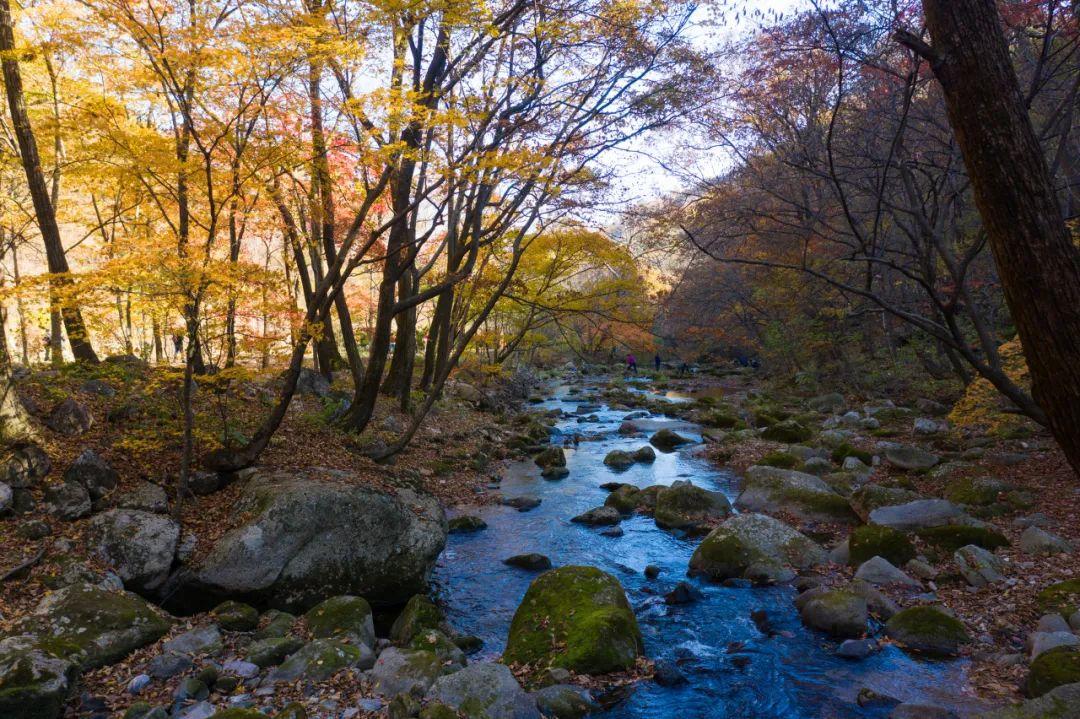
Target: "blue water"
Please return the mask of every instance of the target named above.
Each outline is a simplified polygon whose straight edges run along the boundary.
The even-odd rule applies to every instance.
[[[889,708],[859,708],[854,699],[862,686],[904,701],[931,703],[957,708],[957,697],[967,685],[965,660],[931,661],[914,660],[892,645],[866,660],[850,661],[834,656],[836,642],[803,627],[793,604],[794,591],[791,587],[731,588],[693,580],[705,597],[692,605],[667,606],[662,596],[685,577],[688,561],[699,539],[684,539],[656,527],[651,517],[635,516],[622,522],[624,537],[602,537],[598,529],[570,523],[570,518],[603,503],[608,493],[598,485],[614,480],[643,487],[687,479],[700,486],[723,492],[734,501],[739,480],[698,455],[701,445],[692,445],[617,474],[602,464],[603,457],[613,449],[635,449],[647,443],[647,436],[625,438],[615,432],[629,410],[611,410],[605,406],[595,413],[600,422],[579,423],[576,417],[561,418],[551,442],[560,444],[573,433],[599,437],[567,448],[568,478],[546,481],[531,460],[510,464],[501,483],[504,497],[535,493],[543,502],[525,514],[504,506],[464,509],[460,512],[482,516],[489,528],[473,534],[452,535],[436,569],[435,581],[453,627],[484,639],[483,658],[495,658],[502,652],[512,616],[535,573],[502,565],[503,558],[528,551],[549,555],[554,565],[586,564],[608,571],[620,580],[638,617],[649,658],[674,660],[690,681],[681,687],[662,687],[649,680],[638,683],[628,697],[602,715],[614,718],[800,718],[885,717]],[[699,441],[698,427],[654,414],[647,423],[655,427],[667,426]],[[541,408],[573,413],[578,405],[562,386]],[[772,637],[762,633],[751,619],[751,611],[768,611]],[[657,580],[646,580],[642,573],[648,563],[663,568]]]

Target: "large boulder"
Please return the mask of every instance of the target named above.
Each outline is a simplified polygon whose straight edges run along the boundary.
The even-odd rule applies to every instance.
[[[31,636],[14,636],[0,641],[0,715],[6,719],[57,719],[62,716],[65,703],[75,684],[78,669],[75,664],[52,654],[37,645]]]
[[[921,499],[902,504],[877,508],[869,513],[869,523],[893,528],[902,531],[909,531],[949,525],[964,515],[963,510],[951,502],[941,499]]]
[[[784,511],[804,520],[855,523],[858,519],[845,498],[836,492],[824,481],[816,476],[792,470],[760,465],[750,467],[746,472],[743,490],[736,500],[736,507],[754,512],[767,512]]]
[[[407,603],[392,625],[390,632],[390,639],[399,644],[406,644],[419,634],[426,631],[450,631],[444,615],[440,608],[427,597],[422,595],[414,595]]]
[[[120,661],[131,652],[157,640],[169,630],[171,621],[138,596],[128,592],[106,590],[89,584],[74,584],[46,596],[38,606],[33,614],[22,622],[20,630],[34,635],[54,653],[77,664],[83,670],[100,667]]]
[[[670,429],[665,428],[659,430],[651,436],[649,440],[652,445],[664,452],[672,452],[678,447],[683,445],[692,443],[692,440],[681,435]]]
[[[1040,653],[1031,663],[1025,685],[1025,691],[1029,697],[1039,697],[1056,688],[1066,685],[1080,683],[1080,647],[1072,646],[1060,646]]]
[[[689,574],[703,576],[715,581],[731,578],[768,576],[778,569],[790,566],[801,570],[827,562],[826,552],[812,540],[782,522],[765,515],[748,513],[734,516],[710,532],[694,552],[689,563]]]
[[[34,486],[51,471],[51,461],[43,449],[36,444],[30,443],[19,443],[11,447],[0,462],[0,480],[14,489],[29,488]]]
[[[63,474],[64,482],[79,484],[85,487],[93,500],[98,500],[111,491],[116,487],[118,477],[112,466],[91,449],[85,449]]]
[[[888,487],[876,484],[867,484],[854,491],[849,499],[851,507],[864,522],[869,520],[870,512],[882,507],[900,505],[924,498],[916,492],[896,487]]]
[[[981,587],[1004,580],[1005,565],[1004,561],[991,552],[976,545],[967,545],[955,551],[954,560],[960,573],[969,584],[975,587]]]
[[[50,484],[45,487],[44,498],[51,512],[62,519],[70,521],[88,516],[92,510],[92,500],[85,487],[77,484],[64,482],[56,484]]]
[[[303,646],[270,672],[266,680],[268,683],[291,682],[301,678],[315,682],[324,681],[343,669],[353,666],[363,669],[370,668],[374,662],[374,655],[366,645],[356,645],[332,639],[316,639]]]
[[[732,512],[731,504],[724,494],[699,488],[688,481],[675,481],[671,486],[660,489],[657,495],[654,511],[654,518],[657,526],[666,529],[686,529],[711,526],[730,516]]]
[[[175,557],[180,533],[180,526],[167,516],[139,510],[113,509],[97,515],[90,522],[89,541],[97,555],[115,569],[127,588],[142,593],[148,593],[157,590],[167,578]]]
[[[330,392],[330,381],[323,375],[309,368],[302,368],[297,378],[296,384],[295,393],[299,395],[309,395],[321,398],[328,396]]]
[[[442,508],[433,497],[402,488],[394,495],[369,486],[356,484],[350,474],[331,470],[311,470],[304,475],[285,471],[253,475],[238,500],[237,513],[248,513],[249,519],[223,536],[198,564],[173,576],[166,590],[167,605],[198,610],[227,597],[284,610],[307,609],[329,596],[346,594],[364,597],[374,606],[398,605],[427,588],[431,570],[447,539],[447,524]]]
[[[488,663],[477,663],[435,680],[426,697],[429,702],[437,702],[462,712],[471,717],[483,717],[487,719],[540,719],[540,714],[535,701],[522,688],[508,667],[502,664]]]
[[[969,643],[971,639],[964,625],[957,619],[934,607],[928,606],[915,606],[900,611],[887,622],[885,627],[887,636],[911,651],[932,656],[951,656],[957,654],[961,645]]]
[[[546,572],[532,582],[513,618],[503,659],[508,663],[527,664],[537,667],[559,667],[583,674],[602,674],[631,668],[644,651],[643,640],[633,611],[618,580],[595,567],[567,566]]]
[[[566,466],[566,457],[563,448],[556,446],[549,446],[537,454],[534,458],[535,464],[543,469],[547,469]]]

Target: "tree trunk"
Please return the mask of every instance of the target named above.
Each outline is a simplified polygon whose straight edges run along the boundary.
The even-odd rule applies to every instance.
[[[35,136],[30,125],[25,103],[21,74],[16,56],[12,19],[9,0],[0,0],[0,50],[3,54],[1,64],[11,118],[36,216],[46,251],[48,270],[56,276],[53,281],[57,289],[65,289],[72,285],[53,205],[42,169]],[[99,360],[89,341],[86,328],[79,308],[63,304],[61,311],[74,358],[78,361],[95,363]]]
[[[1074,244],[1065,223],[1043,152],[1035,135],[1021,95],[994,0],[924,0],[924,13],[934,46],[929,47],[910,34],[901,33],[898,39],[928,59],[944,93],[949,117],[972,184],[974,198],[984,224],[1009,307],[1023,345],[1032,380],[1032,395],[1045,413],[1049,427],[1076,472],[1080,475],[1080,250]]]

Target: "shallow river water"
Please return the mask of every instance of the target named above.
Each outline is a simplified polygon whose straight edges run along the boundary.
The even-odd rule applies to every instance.
[[[489,528],[478,533],[451,536],[436,571],[436,585],[455,629],[484,639],[483,657],[494,658],[503,650],[511,618],[535,573],[503,565],[504,557],[533,551],[548,555],[555,566],[578,564],[597,566],[619,578],[637,614],[649,658],[675,661],[690,682],[678,687],[662,687],[650,681],[639,682],[632,694],[602,715],[614,718],[802,718],[886,717],[889,708],[859,707],[854,701],[861,686],[902,700],[953,706],[966,683],[966,662],[913,660],[893,645],[860,662],[835,657],[836,642],[803,627],[794,606],[792,587],[733,588],[692,580],[704,596],[693,604],[668,606],[662,596],[685,577],[689,559],[699,539],[684,539],[656,527],[651,517],[637,516],[622,521],[624,537],[606,538],[597,529],[570,523],[570,518],[603,503],[608,493],[598,485],[615,480],[643,487],[686,479],[703,488],[722,491],[733,501],[738,491],[738,479],[696,454],[701,445],[691,445],[624,472],[613,472],[602,461],[611,449],[636,449],[647,442],[647,437],[622,437],[615,431],[629,411],[603,408],[594,412],[600,422],[579,423],[576,417],[560,419],[552,442],[561,445],[566,435],[577,433],[602,437],[566,450],[569,477],[547,482],[531,460],[510,465],[501,484],[504,497],[533,493],[542,499],[541,506],[524,513],[500,505],[469,510],[485,519]],[[651,428],[667,427],[700,441],[698,426],[656,415],[647,421]],[[575,412],[579,404],[559,386],[552,399],[537,408]],[[766,610],[774,636],[765,636],[750,618],[754,610]],[[659,578],[647,581],[642,572],[649,563],[663,568]]]

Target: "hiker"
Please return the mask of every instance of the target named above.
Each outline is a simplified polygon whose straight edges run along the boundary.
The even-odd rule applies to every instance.
[[[174,348],[175,358],[179,359],[183,351],[184,339],[184,334],[177,332],[172,335],[172,339]]]
[[[42,339],[44,355],[44,362],[49,362],[51,355],[51,333],[45,330]]]
[[[662,364],[660,356],[658,352],[655,356],[654,361],[656,371],[659,372],[661,368],[661,364]]]
[[[631,373],[636,374],[637,372],[636,359],[632,353],[628,353],[626,358],[627,366],[627,371]]]
[[[680,367],[679,371],[679,375],[684,376],[689,373],[689,366],[687,362],[683,361]]]

